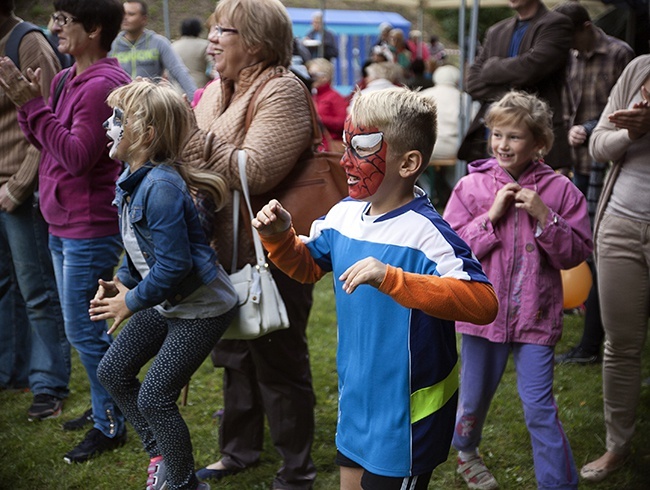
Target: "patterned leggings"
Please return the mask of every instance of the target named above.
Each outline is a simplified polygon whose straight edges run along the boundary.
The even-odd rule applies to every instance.
[[[199,483],[194,474],[194,464],[190,434],[176,403],[181,390],[189,381],[193,373],[197,370],[231,322],[235,310],[215,318],[193,319],[166,318],[152,308],[134,314],[106,353],[98,367],[97,375],[101,383],[111,395],[142,440],[144,448],[152,458],[162,454],[167,468],[167,482],[170,489],[195,489]],[[137,376],[141,368],[155,355],[155,358],[141,383]]]

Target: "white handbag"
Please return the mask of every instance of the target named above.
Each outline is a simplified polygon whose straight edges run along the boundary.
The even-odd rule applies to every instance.
[[[239,301],[239,309],[237,314],[229,327],[221,338],[228,339],[248,340],[260,337],[276,330],[289,328],[289,321],[285,306],[269,269],[257,230],[251,226],[257,264],[247,264],[241,269],[229,275],[237,294]],[[241,177],[242,189],[251,220],[253,216],[246,176],[246,153],[242,149],[238,153],[239,172]],[[231,270],[235,271],[237,260],[237,246],[240,200],[240,193],[235,191],[233,197],[233,215],[234,235],[233,258]]]

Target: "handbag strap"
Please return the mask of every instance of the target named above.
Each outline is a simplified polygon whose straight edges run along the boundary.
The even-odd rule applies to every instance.
[[[262,245],[257,230],[252,226],[253,212],[251,205],[246,173],[246,164],[247,156],[245,150],[239,150],[237,155],[240,178],[242,186],[242,191],[249,213],[253,240],[257,262],[257,268],[268,267],[264,254]],[[239,209],[240,195],[239,191],[234,191],[233,200],[233,227],[235,239],[233,241],[233,255],[232,272],[236,272],[237,252],[237,243],[239,219]]]
[[[312,133],[312,148],[315,149],[322,143],[322,139],[321,124],[310,92],[305,84],[296,78],[296,82],[303,88],[307,99],[310,110]],[[276,72],[261,83],[255,91],[249,103],[246,114],[245,123],[245,132],[247,132],[251,123],[257,100],[262,90],[270,80],[283,76],[283,72],[276,71]]]

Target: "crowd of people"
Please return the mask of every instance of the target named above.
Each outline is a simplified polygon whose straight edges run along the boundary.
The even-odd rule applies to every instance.
[[[337,312],[338,420],[334,439],[341,490],[428,489],[435,468],[457,450],[457,471],[470,489],[489,490],[500,486],[478,451],[491,403],[512,353],[539,489],[576,489],[581,480],[599,483],[624,464],[632,450],[650,303],[650,213],[647,158],[650,127],[650,59],[595,26],[584,6],[570,0],[550,10],[539,0],[510,0],[514,15],[489,27],[476,61],[467,70],[466,91],[477,102],[468,134],[458,135],[460,70],[449,62],[439,38],[382,24],[356,90],[347,98],[333,88],[337,42],[318,11],[304,40],[294,37],[290,16],[280,0],[221,0],[206,20],[183,19],[181,38],[173,43],[148,28],[146,0],[54,0],[48,37],[32,29],[17,40],[12,36],[24,21],[14,15],[14,0],[0,0],[0,256],[0,350],[0,388],[32,391],[33,399],[26,415],[32,422],[60,417],[69,393],[72,345],[90,382],[88,411],[64,423],[63,430],[87,430],[82,440],[62,457],[67,464],[80,463],[124,445],[129,424],[140,439],[147,458],[146,489],[204,489],[261,461],[265,423],[282,462],[271,485],[274,490],[310,490],[318,473],[312,457],[315,399],[306,333],[314,283],[331,271]],[[220,339],[237,313],[237,294],[227,275],[256,260],[250,227],[236,225],[234,193],[242,190],[241,158],[255,209],[253,223],[272,262],[271,272],[287,310],[289,327],[252,340]],[[606,438],[603,456],[577,468],[553,392],[555,365],[602,363]],[[289,174],[316,150],[312,111],[319,115],[324,150],[339,152],[350,195],[313,222],[308,237],[295,233],[290,212],[273,195],[290,184]],[[196,469],[190,433],[176,402],[182,389],[208,356],[223,372],[223,401],[215,462]],[[588,261],[595,281],[585,305],[585,331],[581,343],[566,353],[555,354],[563,323],[561,271]],[[466,165],[468,175],[453,184],[442,217],[419,184],[431,165]]]

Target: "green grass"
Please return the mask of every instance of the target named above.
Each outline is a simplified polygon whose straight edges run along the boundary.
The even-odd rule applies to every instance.
[[[61,418],[33,423],[27,422],[26,411],[31,402],[31,394],[0,392],[0,489],[58,490],[63,489],[141,489],[145,486],[147,459],[134,432],[130,429],[128,442],[125,447],[80,465],[66,465],[62,456],[79,441],[83,434],[62,432],[61,423],[82,413],[89,407],[88,385],[84,371],[75,354],[71,390]],[[335,452],[334,439],[337,405],[337,390],[335,366],[336,331],[330,278],[325,278],[316,288],[315,302],[308,330],[315,389],[317,394],[316,429],[313,456],[319,472],[315,490],[338,489],[338,468],[333,462]],[[532,489],[536,488],[529,438],[524,423],[511,361],[492,405],[481,448],[487,463],[504,489]],[[604,432],[602,409],[601,367],[597,366],[563,366],[556,369],[555,390],[562,420],[570,441],[578,467],[600,455],[604,449]],[[192,432],[197,468],[218,460],[217,426],[211,414],[222,405],[221,374],[207,359],[192,379],[187,406],[180,408]],[[627,490],[650,488],[650,388],[643,388],[637,416],[637,426],[632,453],[626,466],[599,485],[580,485],[585,488]],[[213,489],[261,490],[269,488],[274,475],[281,462],[267,435],[260,465],[212,485]],[[453,452],[450,459],[435,471],[429,489],[465,489],[465,485],[455,473]],[[577,342],[581,334],[582,318],[570,315],[565,321],[565,336],[557,348],[560,353]],[[643,378],[650,376],[650,348],[645,347]]]

